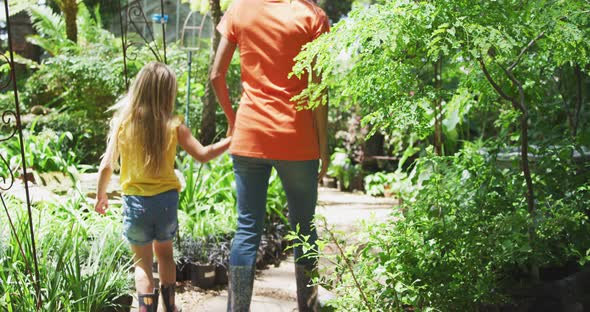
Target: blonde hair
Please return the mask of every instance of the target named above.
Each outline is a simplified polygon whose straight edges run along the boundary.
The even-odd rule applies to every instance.
[[[112,168],[117,169],[119,156],[118,146],[118,135],[122,125],[125,122],[131,136],[138,145],[143,148],[145,153],[144,166],[149,173],[158,174],[163,166],[166,146],[169,133],[169,124],[172,120],[177,88],[177,82],[174,72],[166,65],[156,62],[150,62],[141,69],[131,86],[129,92],[116,104],[109,109],[115,111],[114,116],[111,121],[111,125],[107,140],[107,150],[103,156],[105,160],[110,162]]]

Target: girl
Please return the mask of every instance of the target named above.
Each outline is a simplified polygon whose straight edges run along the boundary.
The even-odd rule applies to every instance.
[[[157,257],[162,296],[166,312],[173,312],[178,310],[175,304],[175,287],[176,276],[172,240],[178,228],[177,217],[179,181],[174,172],[175,155],[177,143],[198,162],[206,162],[222,154],[229,147],[230,137],[226,138],[215,144],[204,147],[193,137],[190,131],[181,121],[180,117],[173,115],[177,86],[176,78],[172,70],[164,64],[153,62],[148,64],[140,71],[125,98],[113,107],[116,112],[111,122],[111,127],[107,142],[107,148],[100,165],[98,187],[95,206],[95,211],[104,215],[108,205],[106,190],[113,170],[120,167],[120,179],[123,195],[124,218],[123,235],[130,244],[134,255],[135,269],[135,285],[138,293],[139,311],[144,312],[156,311],[158,304],[158,289],[154,287],[152,271],[153,252]]]

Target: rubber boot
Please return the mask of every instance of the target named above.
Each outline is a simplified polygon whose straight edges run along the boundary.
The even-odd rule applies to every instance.
[[[301,312],[316,312],[319,310],[318,297],[318,288],[316,285],[312,285],[312,278],[317,270],[315,265],[311,264],[307,265],[301,264],[295,264],[295,273],[297,289],[297,298],[299,310]]]
[[[250,306],[253,289],[253,285],[255,273],[255,266],[230,266],[229,270],[228,304],[227,309],[228,312],[250,312]]]
[[[165,312],[182,312],[182,310],[176,305],[175,304],[175,284],[170,284],[168,285],[160,285],[161,292],[163,301],[164,309]]]
[[[152,294],[139,294],[138,292],[138,312],[156,312],[158,307],[159,292],[157,288],[154,288],[154,290]]]

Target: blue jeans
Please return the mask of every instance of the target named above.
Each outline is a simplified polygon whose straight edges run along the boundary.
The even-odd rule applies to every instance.
[[[230,266],[254,266],[256,262],[256,254],[264,227],[266,208],[267,192],[271,170],[274,166],[281,181],[287,198],[289,213],[289,221],[293,231],[298,224],[300,228],[300,234],[309,235],[309,241],[314,244],[317,239],[317,233],[312,224],[315,212],[318,190],[318,172],[319,160],[295,161],[273,160],[232,155],[237,192],[238,222],[237,231],[233,240],[230,258]],[[301,248],[294,248],[295,259],[298,264],[305,264],[314,262],[313,260],[300,258],[303,254]]]
[[[153,240],[162,241],[172,240],[174,237],[178,228],[177,214],[179,195],[177,190],[171,190],[152,196],[147,196],[127,195],[123,196],[123,235],[128,242],[133,245],[145,245],[153,242]]]

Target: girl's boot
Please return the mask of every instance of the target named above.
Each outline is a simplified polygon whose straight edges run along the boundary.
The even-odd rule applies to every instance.
[[[152,294],[139,294],[138,292],[138,312],[157,312],[158,305],[159,293],[157,288],[154,288],[154,290]]]
[[[234,266],[230,265],[229,270],[228,304],[227,311],[230,312],[250,312],[250,304],[253,290],[253,286],[255,271],[255,266]]]
[[[182,312],[180,308],[177,308],[179,307],[175,305],[175,284],[171,284],[167,285],[161,285],[161,291],[164,307],[164,311],[167,312]]]

